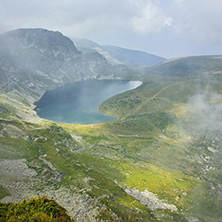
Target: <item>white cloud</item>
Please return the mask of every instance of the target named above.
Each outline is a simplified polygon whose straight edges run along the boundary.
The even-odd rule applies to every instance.
[[[170,26],[172,25],[173,19],[172,17],[166,16],[164,10],[162,9],[160,4],[155,4],[155,2],[153,1],[138,1],[134,0],[129,3],[133,4],[136,9],[136,14],[131,20],[133,29],[137,32],[143,34],[147,34],[154,33],[162,31],[165,27]]]
[[[113,30],[118,33],[120,31],[126,31],[130,30],[139,33],[147,34],[161,31],[163,28],[172,24],[173,19],[165,15],[160,3],[155,3],[158,1],[144,0],[127,0],[123,1],[115,0],[67,0],[50,0],[46,1],[40,0],[32,0],[34,1],[22,0],[18,1],[14,0],[8,0],[0,5],[0,26],[8,26],[9,28],[30,27],[51,27],[52,29],[65,30],[69,30],[69,35],[72,31],[75,34],[83,35],[100,30],[111,32]]]
[[[222,51],[222,47],[217,47],[222,41],[222,16],[221,12],[222,4],[222,0],[128,0],[46,0],[6,0],[0,0],[0,32],[8,31],[12,29],[34,27],[44,28],[61,31],[64,35],[73,36],[80,36],[104,43],[113,44],[125,47],[145,50],[151,53],[158,52],[158,47],[162,49],[160,55],[164,56],[163,49],[166,51],[167,56],[174,51],[173,56],[178,52],[180,56],[183,50],[189,56],[189,51],[196,54],[199,52],[206,54],[209,52],[214,53]],[[204,50],[207,44],[208,49]],[[171,48],[174,46],[178,48]]]
[[[173,31],[181,36],[188,37],[198,42],[205,43],[210,41],[216,44],[222,42],[222,13],[221,15],[222,1],[220,0],[213,0],[209,1],[197,0],[174,0],[174,22],[175,26]]]
[[[90,33],[101,31],[106,32],[112,32],[113,29],[117,32],[121,30],[129,29],[129,19],[134,10],[129,7],[127,1],[109,0],[93,0],[95,1],[87,0],[50,0],[46,1],[40,0],[35,0],[31,1],[27,0],[7,0],[4,4],[0,4],[0,27],[6,26],[9,29],[24,27],[40,27],[54,29],[67,32],[64,34],[83,35],[87,35]]]

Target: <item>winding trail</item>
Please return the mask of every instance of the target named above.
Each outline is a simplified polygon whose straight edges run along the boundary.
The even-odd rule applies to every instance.
[[[169,85],[168,85],[163,88],[158,92],[150,98],[149,98],[144,102],[138,106],[130,112],[124,117],[121,119],[125,119],[130,115],[136,112],[137,111],[142,107],[148,103],[148,102],[153,100],[154,99],[164,91],[169,88],[173,86],[189,82],[191,82],[199,80],[206,78],[206,76],[199,78],[191,79],[184,81],[173,83]]]

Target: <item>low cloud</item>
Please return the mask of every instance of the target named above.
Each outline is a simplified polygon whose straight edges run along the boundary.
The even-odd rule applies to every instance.
[[[174,32],[181,37],[187,38],[194,39],[198,42],[205,43],[205,44],[210,41],[215,44],[221,43],[222,39],[222,29],[221,31],[222,22],[221,15],[222,1],[218,0],[207,1],[197,0],[174,0],[174,2],[171,6],[171,12],[173,16],[174,22],[174,26],[171,32]]]
[[[202,94],[198,94],[190,98],[188,105],[188,110],[191,114],[193,118],[193,129],[197,132],[201,133],[202,132],[209,132],[213,133],[222,130],[222,103],[221,105],[222,100],[221,96],[217,94],[212,92],[213,93]]]
[[[160,5],[158,4],[154,4],[154,2],[152,1],[148,1],[147,0],[145,4],[138,3],[138,1],[134,1],[134,7],[136,8],[135,11],[137,12],[135,16],[131,19],[132,25],[135,31],[142,34],[147,34],[159,32],[163,29],[168,26],[172,26],[173,18],[165,15],[164,11]]]

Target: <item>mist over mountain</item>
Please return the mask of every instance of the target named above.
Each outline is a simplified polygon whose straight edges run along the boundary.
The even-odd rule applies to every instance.
[[[133,68],[143,66],[152,66],[162,62],[166,61],[166,59],[149,53],[137,50],[132,50],[110,45],[100,45],[88,39],[75,38],[73,39],[78,49],[83,52],[89,52],[96,51],[103,55],[106,59],[112,63],[120,63],[125,64]]]
[[[82,53],[77,50],[73,42],[59,32],[55,32],[42,29],[20,29],[9,32],[0,35],[0,66],[2,70],[0,73],[2,81],[1,83],[5,88],[16,89],[15,85],[20,85],[24,89],[28,88],[30,90],[35,94],[41,95],[45,90],[56,86],[75,81],[80,80],[94,78],[119,78],[128,74],[129,70],[125,65],[112,65],[100,54],[96,52],[88,53]],[[6,77],[4,73],[7,73],[7,79]]]
[[[16,202],[36,196],[46,196],[56,201],[65,208],[71,217],[78,222],[105,221],[121,221],[204,222],[208,221],[221,222],[222,188],[221,180],[222,158],[222,56],[197,56],[170,59],[166,61],[162,58],[159,64],[148,67],[143,61],[148,55],[143,53],[112,46],[102,46],[90,40],[81,41],[82,47],[59,32],[54,32],[43,29],[19,29],[0,35],[0,200],[5,203]],[[61,111],[53,104],[70,96],[83,103],[88,114],[90,103],[96,104],[88,95],[104,95],[95,84],[92,88],[77,81],[93,79],[92,83],[103,78],[107,83],[112,79],[136,80],[142,82],[140,86],[132,90],[121,93],[102,101],[96,109],[106,114],[116,117],[114,121],[89,124],[77,124],[53,121],[40,118],[33,108],[35,103],[44,93],[50,95],[43,103],[52,105],[52,110]],[[80,89],[87,95],[86,100],[79,97]],[[61,93],[56,96],[50,89],[56,89],[59,93],[64,90],[65,96]],[[67,109],[73,110],[80,107],[71,108],[67,102],[62,110]],[[77,86],[70,91],[66,90],[73,85]],[[8,220],[18,219],[17,215]],[[108,88],[106,84],[100,87]],[[51,210],[50,217],[54,217]],[[8,205],[3,205],[6,210]]]

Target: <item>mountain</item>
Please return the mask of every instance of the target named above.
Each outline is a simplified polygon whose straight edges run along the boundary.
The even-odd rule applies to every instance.
[[[94,52],[96,51],[95,48],[101,48],[102,46],[95,42],[91,40],[82,38],[74,37],[73,39],[72,37],[74,44],[75,42],[76,47],[80,50],[78,51],[85,52],[90,52],[94,51]]]
[[[33,91],[32,95],[37,95],[38,97],[47,89],[53,88],[59,85],[79,80],[94,78],[112,78],[129,75],[129,69],[123,65],[112,65],[102,56],[98,52],[88,53],[83,53],[79,52],[71,40],[58,32],[49,31],[44,29],[20,29],[5,33],[0,35],[0,61],[2,85],[7,89],[16,89],[15,85],[25,92],[28,91]],[[4,73],[8,73],[6,78]]]
[[[90,40],[77,38],[72,38],[75,43],[78,49],[83,52],[89,52],[96,51],[103,55],[107,60],[113,63],[117,63],[125,64],[129,66],[134,68],[142,66],[152,66],[162,62],[166,61],[166,59],[149,53],[137,50],[132,50],[119,47],[115,46],[107,45],[102,46]]]
[[[106,45],[105,44],[104,49],[109,52],[112,57],[121,62],[125,64],[138,65],[148,66],[152,66],[162,62],[166,61],[166,59],[162,57],[157,56],[149,53],[137,50],[132,50],[119,47],[115,46]]]
[[[111,64],[98,52],[80,53],[71,40],[59,33],[40,29],[22,29],[0,35],[0,192],[0,201],[4,203],[21,202],[19,206],[33,207],[33,196],[47,197],[47,200],[53,200],[66,209],[69,216],[78,222],[99,221],[133,221],[192,222],[221,221],[222,189],[221,179],[222,109],[222,56],[204,56],[177,58],[134,72],[125,66]],[[107,99],[100,104],[99,108],[102,112],[116,116],[116,120],[99,124],[70,124],[46,120],[38,117],[33,109],[35,101],[47,90],[81,79],[98,78],[121,78],[143,82],[139,87]],[[1,204],[4,218],[8,220],[15,219],[19,220],[19,209],[11,211],[13,204]],[[47,201],[40,201],[48,212],[47,220],[57,215],[57,205],[50,201],[55,207],[47,207]],[[35,214],[32,219],[38,218],[42,215]],[[9,219],[9,214],[14,217]]]
[[[153,67],[149,67],[144,69],[144,73],[148,73],[153,75],[164,76],[185,77],[199,76],[211,74],[217,74],[221,73],[222,67],[221,56],[219,55],[214,55],[210,56],[192,56],[188,57],[176,58],[169,60],[163,63],[157,65]]]

